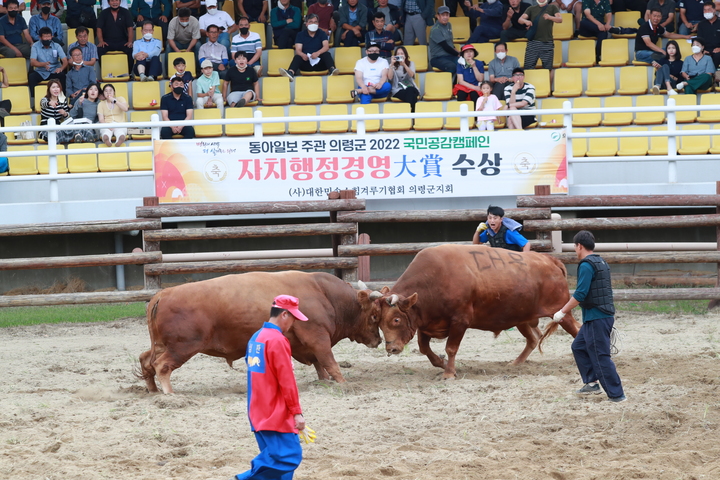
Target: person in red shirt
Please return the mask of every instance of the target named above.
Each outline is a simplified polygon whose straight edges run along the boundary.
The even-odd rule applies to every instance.
[[[274,300],[269,319],[252,337],[248,343],[246,358],[248,370],[248,386],[247,393],[248,413],[251,429],[255,434],[260,452],[252,461],[250,470],[234,476],[231,480],[270,479],[291,480],[302,459],[302,450],[297,431],[305,429],[305,422],[299,400],[299,395],[294,374],[290,345],[289,340],[282,334],[288,331],[296,320],[307,321],[307,317],[299,311],[299,299],[288,295],[279,295]]]

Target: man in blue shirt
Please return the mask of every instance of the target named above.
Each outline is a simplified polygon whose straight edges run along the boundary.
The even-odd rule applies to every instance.
[[[64,39],[63,29],[60,20],[55,16],[50,14],[52,0],[39,0],[40,8],[40,13],[31,17],[29,24],[29,32],[31,37],[34,42],[40,41],[39,32],[44,26],[50,28],[52,35],[52,41],[64,47]]]
[[[308,14],[306,21],[306,29],[300,32],[296,37],[295,50],[295,54],[288,69],[279,68],[281,74],[288,77],[292,83],[296,75],[301,71],[318,71],[327,70],[331,76],[337,73],[332,56],[329,52],[329,41],[328,37],[323,30],[319,28],[319,17],[315,14]]]
[[[154,23],[150,20],[144,20],[142,27],[142,38],[133,42],[133,50],[132,54],[135,64],[133,72],[140,81],[153,81],[158,77],[162,75],[162,65],[160,60],[160,56],[162,49],[162,45],[161,41],[153,37]]]
[[[5,0],[5,6],[8,13],[0,18],[0,54],[7,58],[11,58],[22,57],[29,58],[31,53],[31,47],[33,42],[30,36],[27,24],[20,12],[18,0]]]
[[[89,39],[89,29],[83,26],[79,26],[75,31],[77,41],[69,45],[68,52],[77,47],[82,51],[83,59],[83,63],[87,66],[94,67],[99,57],[96,45],[88,41]]]
[[[504,218],[504,211],[501,207],[490,205],[487,210],[487,223],[483,222],[479,224],[477,229],[473,237],[473,244],[490,243],[490,246],[497,248],[504,248],[510,250],[521,252],[525,252],[530,251],[530,243],[518,231],[523,227],[517,222],[508,218]]]
[[[64,72],[67,66],[67,58],[61,46],[52,41],[52,31],[47,27],[43,27],[40,31],[40,41],[34,43],[31,50],[30,63],[34,70],[28,74],[28,80],[30,92],[34,92],[35,86],[41,82],[49,79],[56,78],[60,80],[62,86],[62,90],[66,91],[66,76]]]
[[[176,76],[171,79],[172,92],[163,96],[160,103],[162,121],[171,121],[192,120],[193,116],[193,99],[184,93],[184,82],[182,78]],[[195,137],[194,127],[186,125],[184,126],[161,127],[160,139],[171,139],[173,135],[181,135],[186,139],[191,139]]]
[[[612,402],[621,402],[626,400],[621,381],[610,353],[610,338],[614,323],[615,310],[612,291],[610,270],[607,264],[601,257],[594,253],[595,239],[591,232],[584,230],[575,235],[574,240],[576,254],[580,262],[578,266],[578,280],[576,290],[566,305],[554,315],[553,320],[560,323],[568,312],[578,305],[582,308],[583,324],[571,346],[579,372],[585,385],[575,393],[581,394],[600,394],[600,384]]]

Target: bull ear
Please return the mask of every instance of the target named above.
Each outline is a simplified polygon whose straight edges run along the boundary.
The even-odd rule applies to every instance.
[[[412,295],[400,301],[398,305],[399,307],[402,311],[406,311],[410,309],[417,301],[418,293],[417,295],[417,292]]]
[[[365,290],[361,290],[357,291],[357,298],[359,302],[359,303],[364,304],[368,302],[368,301],[373,299],[371,298]]]
[[[385,286],[379,291],[383,294],[387,294],[390,290],[391,289],[387,286]]]

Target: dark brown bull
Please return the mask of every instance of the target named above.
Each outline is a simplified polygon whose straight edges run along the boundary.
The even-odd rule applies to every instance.
[[[141,374],[150,392],[158,392],[154,378],[156,374],[164,393],[172,393],[170,374],[198,353],[224,358],[232,368],[232,362],[245,356],[247,343],[251,337],[268,319],[274,296],[288,294],[299,298],[301,311],[310,319],[306,322],[296,322],[286,335],[290,340],[293,357],[301,363],[314,365],[321,380],[333,379],[339,382],[345,382],[330,348],[345,337],[374,349],[381,343],[377,322],[377,307],[370,298],[370,290],[357,291],[344,281],[325,273],[282,272],[274,273],[255,272],[228,276],[168,288],[156,294],[149,302],[147,316],[152,348],[140,355]]]
[[[433,366],[444,368],[444,379],[455,377],[455,357],[464,334],[468,328],[491,331],[497,336],[504,330],[515,326],[526,339],[526,347],[513,364],[523,363],[536,347],[541,336],[538,326],[540,317],[550,317],[564,306],[569,298],[565,267],[560,261],[550,256],[533,252],[521,253],[483,246],[445,245],[421,250],[392,288],[383,287],[383,298],[376,300],[380,308],[380,327],[385,337],[388,355],[400,353],[417,331],[420,351],[428,357]],[[447,363],[430,349],[430,338],[446,338]],[[579,329],[579,324],[569,313],[560,325],[574,337]]]

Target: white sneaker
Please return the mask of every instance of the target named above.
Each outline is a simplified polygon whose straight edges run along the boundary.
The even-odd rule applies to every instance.
[[[683,90],[685,86],[685,82],[679,82],[676,86],[676,90]]]
[[[660,93],[660,89],[658,85],[653,85],[652,90],[652,94],[654,95],[658,95]]]
[[[672,90],[668,90],[667,94],[671,96],[673,95],[677,95],[678,93],[675,91],[671,89]]]

